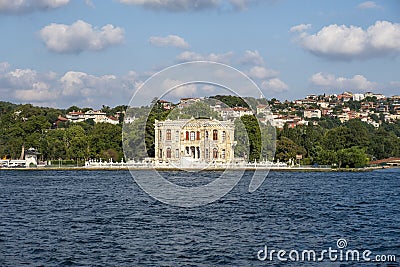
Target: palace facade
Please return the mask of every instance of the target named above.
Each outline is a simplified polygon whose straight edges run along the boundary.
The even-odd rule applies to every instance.
[[[156,162],[166,162],[178,165],[182,165],[183,162],[222,163],[228,163],[232,161],[234,157],[234,123],[231,121],[220,121],[213,119],[195,119],[181,119],[175,120],[155,121],[155,158]]]

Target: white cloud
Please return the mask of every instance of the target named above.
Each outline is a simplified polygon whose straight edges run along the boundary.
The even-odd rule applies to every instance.
[[[181,62],[192,61],[211,61],[215,62],[228,63],[233,55],[233,52],[229,52],[220,54],[211,53],[207,55],[203,55],[195,52],[189,51],[185,51],[183,52],[177,56],[177,60]]]
[[[18,100],[26,102],[44,102],[51,101],[51,102],[58,98],[59,94],[59,92],[50,90],[50,88],[49,84],[42,82],[37,82],[33,84],[32,85],[32,89],[22,90],[15,90],[14,95]]]
[[[66,102],[80,106],[91,106],[103,104],[109,105],[124,104],[128,104],[127,102],[130,98],[135,88],[135,84],[140,82],[134,78],[136,74],[134,72],[130,72],[125,76],[118,76],[110,74],[98,76],[82,72],[70,71],[65,73],[65,74],[57,80],[57,85],[59,88],[60,97]]]
[[[271,91],[274,93],[281,93],[287,91],[289,87],[287,84],[278,78],[271,78],[273,79],[266,80],[261,83],[261,87],[265,90],[267,91]]]
[[[20,14],[32,12],[38,10],[44,11],[45,10],[58,8],[69,4],[70,0],[34,0],[36,1],[30,0],[0,0],[0,13],[11,14]]]
[[[105,100],[110,97],[113,97],[113,94],[118,92],[109,89],[116,88],[120,85],[118,80],[116,76],[112,75],[95,76],[82,72],[68,71],[70,72],[65,73],[63,77],[61,77],[60,81],[62,85],[62,90],[61,94],[64,96],[83,97],[94,97]]]
[[[42,73],[31,69],[10,69],[8,62],[1,62],[0,66],[7,66],[7,68],[0,68],[0,95],[2,95],[4,101],[21,102],[25,102],[42,105],[48,105],[62,107],[67,107],[73,105],[94,107],[103,104],[109,105],[126,104],[132,95],[136,85],[140,83],[135,72],[131,71],[124,76],[106,75],[96,76],[84,72],[70,71],[62,75],[56,73],[51,71]]]
[[[124,39],[124,29],[108,24],[99,29],[95,28],[91,25],[81,20],[79,20],[72,24],[73,25],[58,24],[53,23],[40,30],[40,36],[48,49],[54,52],[61,53],[79,53],[86,50],[91,50],[96,51],[105,49],[110,46],[123,43]]]
[[[367,1],[362,3],[361,3],[358,5],[357,6],[358,9],[382,9],[382,7],[378,5],[373,1]]]
[[[28,87],[32,84],[38,79],[36,71],[34,71],[30,69],[15,69],[15,70],[8,72],[6,75],[10,84],[14,86],[20,87]]]
[[[237,11],[246,10],[250,5],[261,2],[265,2],[267,1],[255,0],[116,0],[123,4],[141,6],[148,9],[157,10],[163,10],[175,12],[196,11],[207,9],[230,10],[235,10]],[[268,2],[274,2],[277,0],[271,0]]]
[[[217,7],[220,1],[218,0],[116,0],[123,4],[142,6],[149,9],[158,10],[164,10],[178,12],[199,10]]]
[[[262,65],[264,64],[264,60],[263,58],[257,50],[251,51],[252,50],[247,50],[243,53],[245,54],[240,58],[239,63],[243,64],[254,65]]]
[[[194,61],[205,60],[205,57],[198,53],[197,53],[190,51],[185,51],[183,52],[177,56],[177,60],[180,61],[184,62],[185,61]]]
[[[47,101],[56,99],[58,94],[56,91],[51,88],[51,84],[56,80],[53,72],[43,73],[38,73],[37,71],[30,69],[18,69],[10,70],[10,65],[6,62],[2,62],[0,65],[5,67],[0,68],[0,93],[6,101],[26,102],[39,104]]]
[[[169,35],[165,37],[162,37],[154,36],[149,39],[149,41],[152,45],[164,47],[166,46],[170,46],[180,48],[187,48],[190,46],[189,45],[182,37],[175,35]]]
[[[266,79],[275,77],[279,75],[279,72],[278,72],[274,70],[259,66],[254,66],[256,67],[252,67],[248,72],[248,74],[251,78],[262,79]]]
[[[315,74],[310,78],[310,82],[315,86],[325,89],[338,90],[344,90],[367,91],[377,89],[378,83],[370,81],[362,75],[354,75],[352,78],[338,77],[332,74],[325,74],[320,72]]]
[[[362,29],[361,27],[340,25],[333,24],[325,27],[315,34],[301,33],[298,37],[298,41],[303,48],[318,56],[342,60],[365,59],[374,57],[400,54],[400,24],[386,21],[378,21],[366,30]]]
[[[185,83],[179,80],[167,79],[162,82],[162,87],[165,91],[169,91],[167,95],[180,99],[178,98],[187,97],[191,97],[195,95],[197,91],[197,87],[196,84],[183,84]]]
[[[246,10],[250,5],[262,1],[254,0],[229,0],[230,3],[234,9],[239,10]]]
[[[92,0],[85,0],[85,4],[90,7],[93,8],[95,7],[94,2],[93,4]]]
[[[310,24],[300,24],[295,26],[294,26],[290,28],[290,32],[302,32],[307,30],[311,28],[312,25]]]
[[[0,73],[1,73],[7,70],[8,68],[9,70],[10,64],[7,62],[0,62]]]

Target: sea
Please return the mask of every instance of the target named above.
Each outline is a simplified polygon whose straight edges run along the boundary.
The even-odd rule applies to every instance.
[[[219,200],[206,205],[186,208],[169,205],[154,199],[138,186],[129,171],[76,171],[72,170],[48,171],[0,171],[0,266],[230,266],[400,266],[400,169],[385,169],[365,172],[285,172],[271,171],[259,189],[251,193],[247,190],[253,173],[246,172],[235,187]],[[166,172],[162,174],[176,184],[195,181],[204,184],[218,178],[221,172]],[[136,171],[135,176],[149,176],[148,171]]]

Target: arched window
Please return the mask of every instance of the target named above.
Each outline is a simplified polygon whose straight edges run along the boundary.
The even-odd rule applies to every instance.
[[[190,147],[191,157],[195,158],[196,154],[196,150],[194,146],[192,146]]]
[[[171,131],[172,130],[168,129],[166,131],[166,140],[170,141],[171,139]]]
[[[226,132],[224,131],[222,131],[222,140],[225,141],[226,137]]]
[[[189,140],[189,133],[190,132],[186,131],[186,140]]]
[[[175,134],[175,141],[177,141],[178,143],[179,139],[179,131],[176,131]]]
[[[190,141],[194,141],[195,139],[195,134],[197,134],[193,131],[191,131],[190,134]]]
[[[218,130],[213,130],[213,140],[218,140]]]
[[[213,158],[216,159],[218,158],[218,150],[219,149],[215,148],[213,150]]]
[[[196,140],[200,140],[200,131],[197,131],[196,134]]]
[[[166,152],[166,156],[167,158],[171,158],[171,148],[167,148]]]
[[[226,155],[226,150],[224,149],[222,149],[221,156],[222,159],[225,159]]]

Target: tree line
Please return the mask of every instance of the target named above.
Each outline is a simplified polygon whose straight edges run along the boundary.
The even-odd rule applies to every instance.
[[[126,148],[125,153],[130,158],[140,159],[154,156],[154,121],[158,120],[197,117],[216,118],[220,116],[206,104],[201,102],[179,109],[165,110],[161,103],[155,102],[153,108],[145,107],[139,108],[135,111],[138,115],[132,123],[115,125],[104,123],[95,124],[91,122],[67,123],[58,128],[54,127],[54,123],[59,115],[64,114],[78,107],[72,107],[66,110],[26,105],[18,105],[6,102],[0,102],[0,156],[8,158],[19,158],[22,146],[26,148],[34,147],[41,153],[40,158],[44,160],[70,159],[70,160],[94,158],[106,160],[111,158],[115,161],[120,161],[123,157],[123,141]],[[400,121],[393,123],[384,123],[378,128],[359,120],[354,119],[342,124],[336,119],[324,117],[315,125],[311,122],[307,125],[290,128],[286,126],[282,129],[273,129],[257,122],[257,117],[249,115],[245,115],[235,120],[235,157],[244,157],[249,161],[272,160],[284,162],[295,159],[297,155],[302,155],[301,163],[309,165],[335,165],[339,167],[358,167],[366,165],[369,161],[391,157],[400,157]],[[239,105],[242,101],[218,97],[233,106]],[[111,108],[107,107],[109,113],[113,112]],[[125,136],[121,135],[123,126]],[[276,142],[270,142],[276,138]],[[275,150],[274,154],[270,153]]]
[[[93,122],[65,123],[56,128],[54,122],[57,120],[58,116],[74,110],[82,110],[74,106],[66,110],[43,107],[36,107],[29,104],[23,105],[18,105],[6,102],[0,102],[0,156],[3,158],[10,158],[15,159],[20,157],[23,145],[26,149],[30,147],[36,148],[40,153],[39,158],[43,160],[82,160],[90,158],[101,158],[108,161],[111,157],[115,162],[123,157],[121,136],[122,126],[105,123],[94,124]],[[109,108],[105,106],[102,108]]]

